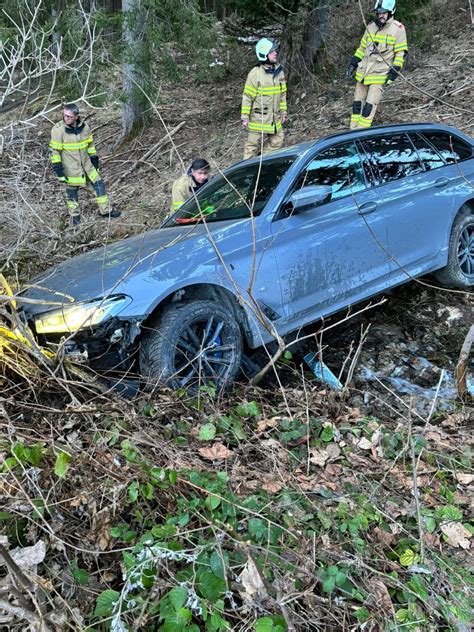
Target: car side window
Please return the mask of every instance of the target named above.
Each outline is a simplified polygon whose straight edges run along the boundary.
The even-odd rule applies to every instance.
[[[371,137],[364,139],[360,141],[365,153],[364,161],[370,169],[376,185],[380,185],[395,181],[401,178],[414,175],[423,172],[423,167],[417,152],[411,141],[406,133]]]
[[[453,135],[448,132],[436,131],[423,131],[422,136],[428,140],[431,145],[437,150],[448,164],[451,164],[465,160],[473,157],[474,154],[473,147],[466,142]]]
[[[426,171],[430,171],[434,169],[442,167],[446,165],[446,161],[442,157],[428,141],[423,137],[416,133],[410,135],[410,137],[417,150],[419,156]]]
[[[365,189],[366,185],[362,166],[359,154],[354,143],[345,143],[327,148],[318,153],[304,169],[298,178],[292,192],[307,186],[324,185],[332,187],[332,193],[330,199],[323,202],[324,203],[342,198]]]

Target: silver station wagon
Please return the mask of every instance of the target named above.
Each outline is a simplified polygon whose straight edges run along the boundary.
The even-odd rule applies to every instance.
[[[474,141],[456,129],[436,124],[414,124],[378,127],[333,135],[233,165],[204,186],[159,228],[68,260],[40,275],[20,293],[20,313],[42,345],[63,345],[64,353],[85,358],[94,369],[135,371],[147,380],[177,387],[192,387],[209,381],[223,387],[237,377],[244,355],[274,339],[275,333],[282,337],[335,312],[424,274],[433,273],[442,285],[468,289],[474,286]]]

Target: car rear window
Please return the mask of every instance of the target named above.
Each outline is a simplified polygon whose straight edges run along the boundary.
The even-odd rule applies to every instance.
[[[447,132],[437,131],[423,131],[422,136],[427,139],[432,146],[436,149],[447,163],[451,164],[465,160],[473,157],[473,146],[458,137]]]
[[[434,169],[442,167],[446,165],[446,161],[444,159],[426,139],[418,134],[410,134],[410,137],[414,144],[422,161],[426,171],[430,171]]]
[[[360,141],[365,154],[364,159],[364,164],[368,165],[375,185],[380,185],[395,181],[401,178],[414,175],[423,172],[423,167],[417,152],[411,141],[406,133],[400,133],[366,138]]]

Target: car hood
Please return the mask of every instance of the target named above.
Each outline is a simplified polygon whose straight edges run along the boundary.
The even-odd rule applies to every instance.
[[[135,280],[138,277],[149,279],[154,284],[160,280],[160,272],[166,266],[165,275],[168,282],[177,276],[182,277],[196,271],[196,261],[203,265],[211,258],[216,258],[205,225],[195,225],[187,228],[179,227],[153,230],[138,236],[122,240],[64,261],[34,278],[20,292],[18,301],[24,311],[31,316],[74,302],[80,302],[116,294],[125,294],[134,298],[134,293],[143,289],[137,290]],[[224,226],[217,224],[208,230],[215,232],[218,228],[225,230]]]

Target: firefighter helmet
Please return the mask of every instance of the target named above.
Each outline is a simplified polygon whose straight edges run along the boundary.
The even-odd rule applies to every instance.
[[[273,51],[277,50],[278,45],[275,41],[265,38],[261,38],[256,45],[256,54],[259,61],[263,62],[267,61],[267,56]]]
[[[396,10],[396,0],[376,0],[375,7],[375,13],[382,13],[387,12],[393,15]]]

